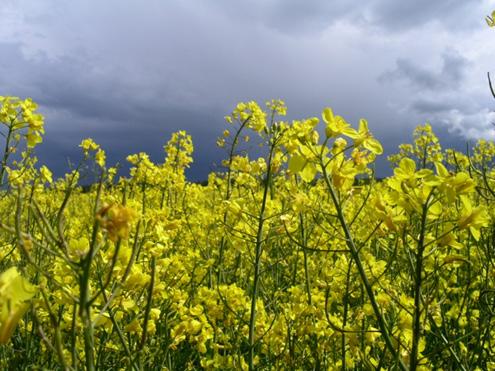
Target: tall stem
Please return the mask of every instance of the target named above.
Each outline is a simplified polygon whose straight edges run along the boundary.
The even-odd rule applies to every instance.
[[[410,370],[416,370],[418,363],[418,349],[421,332],[420,320],[421,314],[421,302],[422,280],[424,246],[424,242],[426,227],[426,222],[428,203],[428,199],[427,202],[423,205],[421,223],[420,237],[418,243],[416,255],[415,276],[414,285],[415,283],[414,292],[414,308],[412,349],[410,359]]]
[[[229,154],[229,161],[227,170],[226,191],[224,200],[228,201],[231,196],[232,167],[233,157],[238,144],[240,135],[242,131],[251,118],[251,115],[247,119],[242,122],[234,137],[232,145]],[[220,284],[222,280],[222,268],[224,253],[227,242],[225,235],[222,235],[220,244],[218,260],[217,267],[217,282]],[[228,212],[225,210],[223,218],[223,224],[226,225],[228,218]]]
[[[250,371],[254,370],[254,337],[256,317],[256,303],[258,295],[258,288],[259,284],[262,249],[265,214],[268,192],[271,180],[271,162],[275,145],[272,142],[268,159],[267,168],[267,174],[266,181],[264,185],[263,196],[258,222],[258,226],[256,238],[255,251],[254,276],[253,289],[251,297],[251,308],[249,326],[249,354],[248,363]]]
[[[97,246],[97,238],[99,227],[99,222],[95,219],[93,226],[92,235],[88,253],[82,260],[81,263],[82,271],[80,275],[80,313],[79,313],[83,326],[84,343],[85,351],[86,369],[90,371],[95,370],[94,347],[94,342],[93,325],[91,319],[91,296],[89,283],[90,281],[91,267]],[[94,215],[96,215],[101,196],[103,180],[103,175],[101,175],[94,206]]]
[[[381,312],[375,297],[373,290],[366,273],[359,255],[357,247],[351,234],[340,204],[337,198],[334,188],[330,182],[328,173],[323,163],[322,166],[324,180],[336,209],[338,219],[345,235],[347,245],[350,251],[352,258],[355,263],[371,304],[379,326],[381,333],[384,338],[387,347],[391,353],[394,359],[398,359],[399,367],[403,370],[407,370],[406,366],[393,345],[392,340],[388,331],[387,324],[384,317]]]

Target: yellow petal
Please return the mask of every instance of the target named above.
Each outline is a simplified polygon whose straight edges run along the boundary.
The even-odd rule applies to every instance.
[[[334,120],[334,115],[332,109],[327,107],[326,109],[325,107],[322,113],[322,117],[325,123],[329,124],[333,122]]]
[[[299,173],[301,177],[304,181],[308,183],[312,181],[315,177],[317,173],[317,170],[315,165],[311,163],[307,163],[304,167],[302,171]]]
[[[383,153],[383,149],[379,141],[374,138],[368,138],[368,139],[364,141],[363,146],[374,154],[379,155]]]
[[[288,165],[289,170],[293,173],[297,173],[302,170],[306,162],[307,162],[305,158],[299,155],[292,155],[290,159]]]

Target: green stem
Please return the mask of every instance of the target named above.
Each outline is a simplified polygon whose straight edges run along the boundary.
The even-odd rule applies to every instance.
[[[83,270],[80,279],[80,311],[79,315],[81,319],[83,326],[86,367],[90,371],[95,370],[94,355],[94,349],[93,326],[91,319],[91,308],[89,287],[90,269],[95,248],[96,242],[96,237],[98,229],[98,222],[95,222],[93,229],[93,238],[88,253],[82,262]]]
[[[392,358],[397,359],[400,369],[407,370],[407,368],[403,361],[400,357],[394,346],[390,335],[388,331],[387,324],[383,315],[382,314],[375,297],[373,290],[366,273],[358,252],[358,249],[351,234],[346,220],[332,184],[330,182],[328,173],[325,166],[322,166],[324,180],[329,192],[337,212],[337,216],[346,237],[346,243],[350,251],[352,257],[357,267],[361,279],[365,287],[369,299],[376,317],[381,333],[383,336],[388,349],[391,352]]]
[[[91,371],[95,370],[94,348],[94,343],[93,324],[91,320],[91,297],[89,285],[91,266],[97,247],[97,238],[99,227],[99,223],[96,217],[101,195],[103,177],[101,177],[99,183],[93,213],[94,211],[95,219],[93,226],[92,235],[88,253],[81,261],[82,271],[80,275],[80,313],[79,313],[83,326],[86,367],[87,371]]]
[[[415,371],[418,365],[418,349],[421,332],[420,320],[421,314],[421,302],[422,280],[423,256],[425,247],[424,243],[426,228],[426,221],[428,205],[428,200],[423,206],[421,222],[420,238],[419,239],[417,248],[415,269],[414,306],[413,331],[412,347],[410,359],[410,370]]]
[[[255,252],[254,274],[253,291],[251,297],[251,306],[249,326],[249,352],[248,363],[250,371],[254,370],[254,344],[255,340],[254,338],[256,315],[256,302],[258,294],[258,290],[260,275],[260,266],[262,251],[263,233],[265,218],[265,214],[269,185],[271,181],[271,162],[275,145],[272,143],[270,150],[267,166],[267,177],[265,182],[261,207],[258,222],[258,228],[256,237]]]
[[[342,326],[345,329],[346,324],[347,326],[348,313],[350,284],[350,280],[352,265],[352,261],[350,261],[347,272],[346,281],[346,287],[343,298],[343,304],[344,308]],[[343,371],[347,370],[346,363],[346,333],[342,332],[341,344],[342,350],[342,369]]]
[[[232,145],[229,154],[229,161],[227,169],[226,192],[224,200],[229,200],[231,197],[232,166],[233,159],[236,148],[239,141],[239,137],[242,131],[251,118],[251,115],[247,119],[242,122],[234,137]],[[222,235],[219,252],[218,261],[216,265],[217,267],[217,282],[221,284],[222,278],[222,268],[224,253],[227,241],[224,235]],[[223,216],[223,224],[226,225],[228,220],[228,213],[226,210]]]

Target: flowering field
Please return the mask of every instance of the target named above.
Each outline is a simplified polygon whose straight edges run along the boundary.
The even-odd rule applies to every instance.
[[[188,182],[183,172],[193,160],[193,140],[184,132],[175,133],[164,147],[164,162],[155,165],[144,152],[129,156],[130,177],[116,179],[116,168],[107,167],[104,150],[89,138],[81,143],[81,161],[62,178],[55,180],[47,167],[38,165],[32,149],[43,139],[43,121],[35,102],[0,96],[0,119],[5,146],[0,169],[2,188],[0,202],[0,369],[174,370],[195,369],[290,369],[394,369],[495,370],[495,143],[481,141],[466,154],[442,148],[429,124],[416,128],[413,144],[403,145],[390,159],[394,175],[380,182],[374,179],[373,162],[384,150],[372,135],[365,119],[353,126],[327,108],[317,117],[291,122],[283,121],[287,110],[282,101],[272,101],[262,107],[254,102],[240,103],[227,119],[227,129],[217,143],[226,150],[223,172],[209,174],[207,186]],[[249,138],[264,145],[260,158],[251,158],[243,151]],[[95,180],[90,187],[81,187],[85,179]]]

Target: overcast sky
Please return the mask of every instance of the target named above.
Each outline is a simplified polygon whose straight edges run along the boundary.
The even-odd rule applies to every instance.
[[[111,162],[122,161],[127,154],[145,151],[156,161],[162,161],[162,147],[172,132],[183,129],[192,134],[196,149],[194,165],[189,173],[192,179],[203,179],[224,154],[215,145],[216,138],[226,127],[223,118],[239,101],[278,98],[286,100],[291,118],[319,116],[323,107],[329,106],[354,124],[362,117],[368,119],[372,131],[383,143],[387,153],[393,153],[399,143],[411,140],[411,132],[416,125],[429,120],[445,145],[461,146],[467,141],[481,137],[494,138],[493,126],[495,102],[488,89],[486,71],[495,72],[495,30],[488,28],[483,18],[495,8],[495,1],[461,0],[369,0],[353,7],[347,0],[261,0],[243,1],[221,0],[174,1],[170,0],[0,0],[0,94],[34,98],[46,118],[46,137],[38,151],[40,159],[59,174],[66,170],[66,159],[78,160],[77,146],[83,138],[91,136],[106,149]]]

